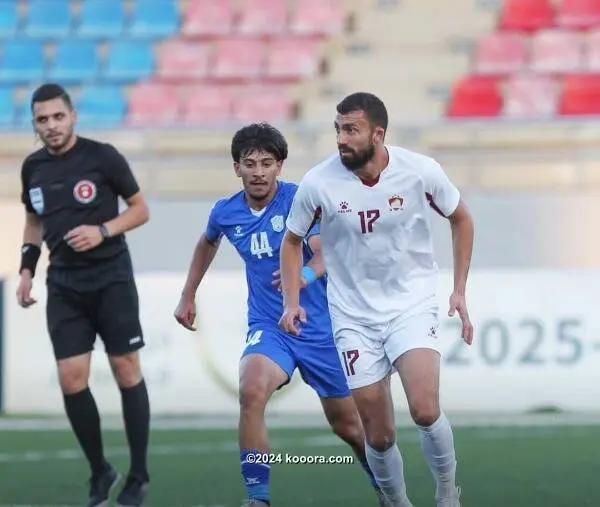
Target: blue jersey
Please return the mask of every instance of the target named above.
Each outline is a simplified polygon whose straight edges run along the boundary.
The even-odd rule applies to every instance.
[[[280,246],[285,233],[285,224],[297,188],[296,184],[279,181],[277,192],[272,202],[260,212],[253,211],[247,204],[244,190],[227,199],[219,200],[212,209],[205,234],[209,241],[214,242],[223,236],[227,237],[242,258],[245,264],[248,289],[248,325],[250,329],[259,326],[277,327],[283,311],[283,296],[272,284],[274,271],[280,268]],[[308,322],[303,325],[301,337],[310,340],[332,340],[332,332],[326,297],[326,280],[322,277],[301,291],[300,302],[307,314]],[[308,243],[308,239],[319,232],[319,226],[315,225],[309,233],[303,247],[305,265],[313,255]]]

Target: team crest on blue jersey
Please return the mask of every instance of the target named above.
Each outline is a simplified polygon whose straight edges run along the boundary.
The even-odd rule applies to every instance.
[[[282,232],[284,227],[284,219],[282,215],[276,215],[271,218],[271,223],[272,227],[275,232]]]
[[[42,190],[40,187],[37,187],[29,189],[29,196],[31,204],[33,208],[37,214],[42,214],[44,210],[44,198]]]

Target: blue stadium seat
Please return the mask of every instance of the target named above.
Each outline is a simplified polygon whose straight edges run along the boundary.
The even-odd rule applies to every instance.
[[[67,36],[71,30],[72,16],[70,4],[69,0],[53,0],[50,8],[47,0],[30,0],[29,5],[29,11],[25,27],[25,34],[30,37],[51,38],[61,38]]]
[[[15,109],[14,90],[9,87],[0,87],[0,127],[14,126],[15,121]]]
[[[114,127],[122,123],[126,114],[127,106],[126,98],[123,89],[118,86],[90,86],[83,89],[76,105],[78,116],[78,123],[85,127],[103,127],[105,128]]]
[[[153,48],[150,43],[136,42],[124,42],[115,42],[110,49],[107,64],[104,73],[104,78],[109,80],[126,82],[149,78],[154,73],[155,67],[155,56]]]
[[[65,40],[58,45],[57,52],[48,74],[50,80],[69,83],[81,81],[91,80],[97,77],[100,69],[100,60],[95,42],[83,40]]]
[[[155,38],[168,37],[176,34],[179,28],[179,16],[176,4],[173,0],[137,0],[135,7],[135,12],[129,29],[129,33],[132,37],[141,38]]]
[[[2,2],[0,5],[0,38],[9,38],[14,36],[17,30],[19,22],[18,4],[15,2]]]
[[[43,43],[30,40],[28,41],[8,41],[4,45],[3,57],[0,66],[0,83],[25,83],[42,80],[46,66]]]
[[[123,34],[126,17],[125,9],[123,0],[85,0],[83,6],[77,31],[78,35],[84,37],[109,39]]]

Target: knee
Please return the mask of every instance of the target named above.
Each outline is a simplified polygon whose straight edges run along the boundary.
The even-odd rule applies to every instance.
[[[58,361],[57,365],[59,381],[61,389],[64,394],[74,394],[83,391],[88,387],[89,375],[89,360],[87,356],[79,356]]]
[[[264,412],[268,399],[267,388],[259,383],[241,382],[239,392],[239,400],[241,412],[244,413]]]
[[[142,380],[142,376],[138,352],[131,353],[121,356],[110,356],[110,363],[114,376],[119,386],[123,388],[130,388],[139,384]]]
[[[410,408],[411,416],[414,422],[419,426],[428,427],[434,424],[438,420],[441,415],[439,405],[436,400],[424,400],[413,403]]]
[[[331,427],[335,434],[347,443],[351,444],[364,445],[365,435],[358,413],[352,416],[348,415],[341,417],[335,417],[330,422]]]
[[[396,433],[393,421],[380,420],[367,418],[364,422],[365,428],[365,436],[368,446],[379,452],[383,452],[395,445]]]

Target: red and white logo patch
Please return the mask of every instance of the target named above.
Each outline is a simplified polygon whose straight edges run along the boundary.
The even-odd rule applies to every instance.
[[[94,183],[88,180],[82,180],[77,183],[74,187],[73,192],[74,198],[79,202],[83,204],[87,204],[92,202],[96,197],[97,193],[97,189]]]

